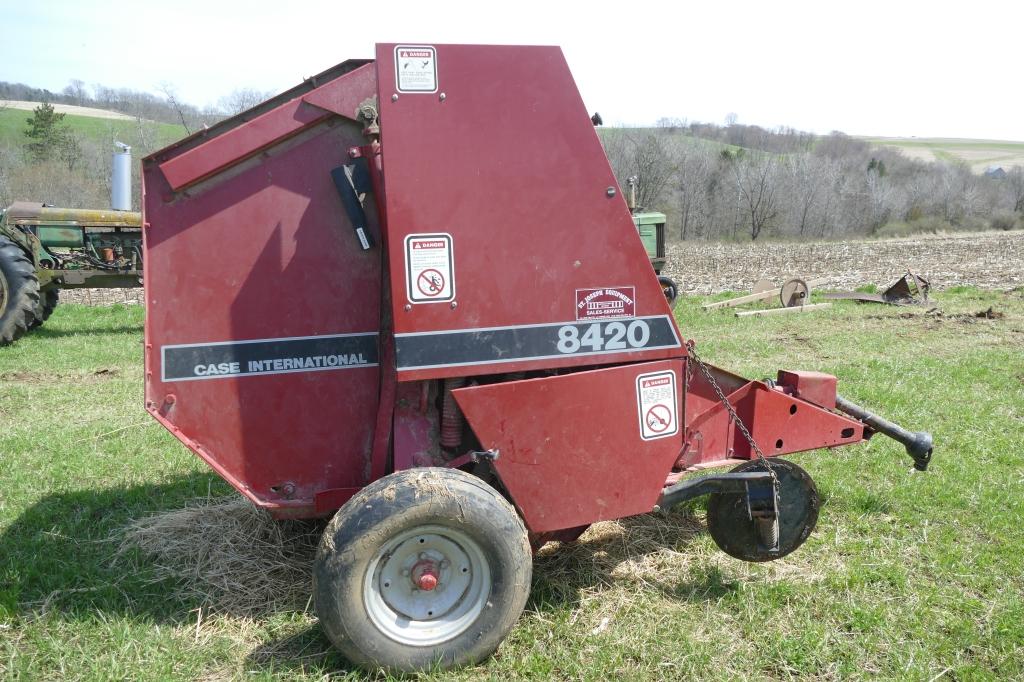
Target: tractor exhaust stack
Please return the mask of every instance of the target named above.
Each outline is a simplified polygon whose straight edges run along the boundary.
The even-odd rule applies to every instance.
[[[118,211],[132,211],[131,174],[131,146],[115,141],[118,151],[113,152],[112,159],[111,190],[111,209]]]

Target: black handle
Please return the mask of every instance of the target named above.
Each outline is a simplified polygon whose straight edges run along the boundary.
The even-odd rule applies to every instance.
[[[354,164],[347,166],[341,166],[331,171],[331,176],[340,196],[346,213],[352,225],[360,244],[361,250],[368,250],[375,245],[374,241],[367,228],[367,221],[365,211],[358,197],[357,186],[361,192],[367,191],[369,184],[369,177],[364,159],[358,159]]]

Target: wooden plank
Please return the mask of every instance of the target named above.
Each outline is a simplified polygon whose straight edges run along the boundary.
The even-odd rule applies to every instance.
[[[760,310],[740,311],[735,313],[736,317],[782,314],[793,312],[805,312],[810,310],[814,310],[831,307],[832,303],[820,303],[800,306],[773,308]]]
[[[750,302],[768,299],[781,294],[781,286],[768,290],[754,293],[727,300],[705,304],[701,305],[704,310],[708,310],[725,307],[733,307]],[[823,278],[819,278],[805,282],[811,290],[815,286],[823,285],[827,280]]]
[[[718,308],[739,306],[745,303],[768,299],[781,294],[781,288],[777,288],[750,294],[735,298],[702,305],[703,310],[709,310]]]

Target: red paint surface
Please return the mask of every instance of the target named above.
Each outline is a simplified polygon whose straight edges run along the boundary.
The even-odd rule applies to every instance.
[[[682,443],[682,433],[645,442],[640,436],[636,383],[637,375],[670,369],[676,371],[677,385],[681,385],[683,361],[673,360],[629,365],[545,378],[516,381],[453,391],[482,447],[501,451],[494,465],[531,532],[538,533],[575,527],[602,520],[649,512],[655,504]],[[676,414],[682,414],[681,400]]]
[[[671,314],[596,133],[559,47],[437,45],[438,94],[400,94],[395,101],[394,44],[377,46],[378,84],[388,220],[390,272],[395,332],[400,333],[576,321],[576,290],[609,286],[635,287],[636,316]],[[456,308],[446,303],[416,304],[406,311],[404,238],[410,233],[449,233],[454,241]],[[475,366],[471,373],[512,372],[540,367],[592,365],[666,358],[686,354],[680,348],[593,356]],[[470,373],[465,367],[399,371],[399,380],[459,376]],[[605,196],[609,187],[616,189],[615,197]]]
[[[158,419],[236,488],[260,504],[290,516],[315,514],[314,495],[323,491],[361,487],[368,482],[370,452],[379,391],[378,367],[163,383],[160,379],[160,347],[165,345],[378,331],[380,325],[381,283],[380,251],[361,252],[330,177],[330,170],[349,161],[347,148],[362,141],[360,125],[334,116],[335,126],[324,122],[267,149],[257,163],[236,166],[184,192],[174,193],[155,159],[145,161],[146,337],[146,398]],[[378,229],[371,202],[369,209],[372,230]],[[165,395],[176,395],[173,405],[164,405]],[[321,499],[342,499],[347,492]]]
[[[361,101],[373,96],[375,87],[374,64],[366,64],[298,98],[293,99],[241,125],[216,136],[203,144],[177,154],[159,165],[169,185],[176,190],[207,177],[263,150],[287,137],[329,117],[333,112],[355,120],[355,110]]]

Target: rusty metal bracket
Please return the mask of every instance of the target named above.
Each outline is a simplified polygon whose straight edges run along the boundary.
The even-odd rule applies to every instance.
[[[844,299],[893,305],[922,305],[927,303],[931,283],[908,269],[906,274],[880,294],[874,294],[858,292],[848,292],[828,293],[823,296],[827,299]]]

